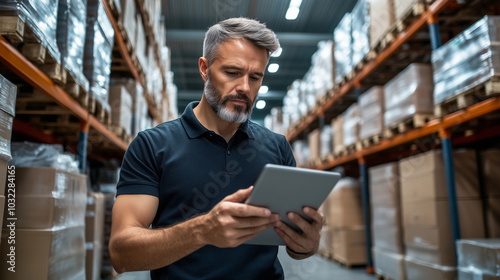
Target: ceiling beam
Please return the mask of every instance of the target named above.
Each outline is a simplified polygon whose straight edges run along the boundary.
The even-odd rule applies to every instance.
[[[281,33],[276,33],[279,40],[281,44],[286,45],[316,45],[320,41],[325,40],[329,40],[333,39],[333,33],[302,33],[285,32]],[[167,42],[177,41],[186,42],[202,42],[204,38],[206,30],[190,30],[170,29],[166,29],[166,38]]]

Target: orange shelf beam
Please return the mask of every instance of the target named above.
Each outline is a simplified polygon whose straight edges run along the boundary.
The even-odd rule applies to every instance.
[[[441,120],[437,119],[430,122],[420,128],[414,129],[402,134],[397,135],[391,139],[383,140],[378,144],[343,157],[338,158],[332,161],[316,166],[316,169],[327,170],[340,165],[357,160],[358,159],[404,144],[429,135],[433,133],[438,133],[442,130],[448,129],[487,114],[495,111],[500,110],[500,97],[494,97],[486,100],[461,111],[456,112],[446,116]]]
[[[82,121],[87,122],[104,136],[120,148],[126,150],[128,146],[126,143],[119,138],[105,126],[97,121],[95,117],[89,114],[87,110],[81,106],[58,86],[53,83],[50,79],[6,41],[1,35],[0,38],[0,62],[11,70],[28,83],[51,98],[62,107],[73,113],[78,118]]]
[[[286,135],[288,141],[295,139],[301,132],[308,128],[313,121],[317,120],[319,115],[323,113],[333,106],[338,100],[357,85],[362,84],[362,80],[374,71],[391,56],[418,31],[427,24],[428,20],[431,20],[448,5],[454,1],[452,0],[436,0],[415,22],[408,27],[406,31],[400,33],[392,44],[378,55],[375,59],[368,63],[353,79],[342,86],[338,92],[323,105],[305,119],[297,128]]]

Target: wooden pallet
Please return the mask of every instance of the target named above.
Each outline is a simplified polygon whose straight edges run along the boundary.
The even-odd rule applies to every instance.
[[[417,0],[408,8],[401,18],[397,20],[396,24],[396,28],[398,32],[403,32],[410,25],[414,22],[425,12],[426,8],[427,8],[426,3],[424,0]]]
[[[68,70],[67,75],[66,84],[62,87],[64,87],[64,91],[67,93],[83,107],[86,108],[88,107],[89,98],[89,94],[87,88],[86,88],[79,82],[75,79],[74,79],[72,75]]]
[[[374,145],[378,144],[383,139],[382,134],[376,134],[361,140],[358,145],[362,147],[363,148],[367,148]]]
[[[362,263],[350,262],[350,261],[339,256],[334,256],[336,255],[332,256],[332,260],[336,263],[348,269],[350,269],[353,267],[357,266],[366,265],[366,263]]]
[[[102,103],[94,96],[89,96],[88,109],[89,113],[93,115],[99,122],[105,125],[110,125],[111,123],[111,115],[109,109],[104,107]]]
[[[359,148],[357,144],[358,143],[352,143],[354,144],[346,145],[344,146],[343,155],[348,155],[353,153],[357,151],[358,149],[359,151]]]
[[[0,35],[6,38],[12,43],[18,43],[23,42],[24,38],[25,28],[25,22],[21,20],[19,16],[0,16]]]
[[[395,135],[404,133],[411,129],[418,128],[423,126],[427,123],[435,118],[433,114],[416,114],[408,118],[395,124],[388,126],[384,131],[384,138],[389,139],[395,136]]]
[[[126,129],[120,126],[111,124],[113,125],[110,125],[109,129],[115,134],[122,140],[126,143],[130,143],[134,137],[128,134],[127,135]]]
[[[487,81],[449,98],[434,107],[434,115],[437,117],[442,117],[446,115],[466,108],[472,105],[482,101],[492,96],[500,95],[500,77],[492,77]]]

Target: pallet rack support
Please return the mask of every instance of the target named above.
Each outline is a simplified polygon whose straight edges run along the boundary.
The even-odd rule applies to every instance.
[[[78,145],[78,157],[79,169],[81,174],[86,174],[86,168],[87,148],[88,134],[90,126],[89,122],[85,121],[81,121],[80,124],[79,140]]]
[[[456,192],[455,175],[452,145],[450,128],[446,129],[443,129],[439,132],[442,143],[442,146],[444,161],[448,195],[449,202],[451,223],[452,229],[453,245],[455,248],[455,256],[457,259],[456,242],[461,238],[459,217],[457,201]]]
[[[362,196],[362,200],[363,210],[365,225],[366,252],[366,258],[367,262],[366,267],[366,272],[369,274],[373,274],[374,272],[372,256],[372,244],[371,223],[370,202],[370,198],[369,181],[367,165],[364,157],[359,157],[358,160],[360,171],[361,178]]]
[[[429,17],[428,22],[430,34],[431,44],[433,50],[437,49],[438,48],[442,45],[438,22],[437,17],[436,15],[433,15]]]

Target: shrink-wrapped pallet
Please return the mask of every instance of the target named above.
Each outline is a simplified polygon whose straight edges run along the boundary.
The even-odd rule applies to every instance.
[[[63,67],[68,70],[74,80],[88,92],[89,87],[89,82],[83,73],[84,63],[84,48],[86,27],[87,5],[87,0],[60,0],[58,9],[57,30],[57,42],[61,55],[61,59]]]
[[[369,4],[369,0],[358,0],[351,13],[352,40],[352,63],[353,67],[357,65],[368,53],[370,50],[369,35],[370,25]]]
[[[320,157],[324,157],[331,154],[333,150],[332,149],[333,145],[332,144],[332,128],[330,125],[326,124],[327,125],[324,125],[321,131],[320,138]]]
[[[88,0],[87,13],[87,22],[86,37],[84,59],[84,73],[89,81],[90,91],[90,96],[95,98],[101,103],[102,107],[109,110],[108,95],[111,67],[111,57],[114,40],[114,30],[104,8],[102,0]]]
[[[335,154],[337,154],[344,150],[345,146],[344,143],[344,138],[343,134],[344,134],[343,128],[344,124],[344,117],[340,114],[338,117],[332,120],[332,131],[333,137],[332,135],[333,141],[333,150]]]
[[[457,254],[458,258],[459,280],[478,279],[500,279],[500,239],[462,239],[457,241]]]
[[[136,1],[132,0],[120,0],[122,11],[121,23],[124,29],[130,43],[135,50],[136,39],[137,33],[137,20],[136,15],[137,11],[136,6]]]
[[[500,77],[500,16],[486,16],[436,50],[432,51],[432,61],[434,69],[434,79],[435,83],[434,96],[434,101],[436,105],[441,103],[449,98],[459,94],[485,82],[494,77]]]
[[[369,10],[370,24],[369,37],[370,43],[370,47],[374,47],[383,37],[396,22],[395,15],[394,0],[371,0]]]
[[[111,114],[111,124],[124,130],[127,135],[130,135],[132,132],[132,113],[133,101],[131,95],[128,90],[124,84],[117,84],[111,86],[109,91]]]
[[[346,76],[350,73],[353,67],[352,58],[352,47],[351,24],[351,18],[352,18],[350,13],[346,13],[341,20],[337,26],[334,31],[334,35],[335,49],[334,54],[336,66],[336,77],[335,81],[338,83]]]
[[[384,100],[385,104],[384,123],[385,127],[393,126],[410,118],[417,114],[433,114],[434,110],[433,105],[433,89],[432,66],[424,64],[411,64],[394,78],[384,86]]]
[[[374,86],[366,92],[362,94],[359,98],[359,104],[361,117],[360,120],[360,139],[365,139],[375,135],[381,135],[384,129],[384,94],[383,87],[379,86]]]
[[[57,45],[57,26],[58,0],[31,1],[29,0],[4,0],[0,2],[0,14],[8,16],[18,16],[20,20],[24,22],[32,31],[37,41],[48,50],[49,54],[56,62],[60,64],[60,59],[61,55]]]
[[[343,145],[348,146],[354,144],[359,141],[360,121],[360,110],[359,105],[355,103],[348,108],[345,112],[344,116],[343,129]]]

